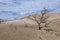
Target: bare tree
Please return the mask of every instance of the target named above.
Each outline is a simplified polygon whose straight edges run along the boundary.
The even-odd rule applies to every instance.
[[[51,16],[47,15],[48,11],[45,7],[41,12],[41,14],[30,15],[29,19],[30,19],[34,21],[38,24],[39,30],[42,28],[41,25],[41,23],[45,23],[45,27],[49,26],[47,25],[51,23],[47,23],[47,19]]]

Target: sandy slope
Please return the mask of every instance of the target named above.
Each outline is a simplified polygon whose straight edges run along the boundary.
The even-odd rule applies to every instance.
[[[48,27],[50,28],[54,30],[55,31],[52,31],[48,32],[42,29],[43,30],[37,30],[38,28],[36,25],[36,23],[31,20],[30,20],[27,18],[20,20],[11,21],[2,23],[1,25],[0,23],[0,40],[60,40],[60,14],[50,14],[51,17],[47,20],[52,21],[50,25],[52,27]],[[26,25],[23,23],[26,23],[30,26],[26,28],[24,25]],[[32,24],[32,28],[31,26]],[[37,29],[36,29],[36,28],[37,28]]]

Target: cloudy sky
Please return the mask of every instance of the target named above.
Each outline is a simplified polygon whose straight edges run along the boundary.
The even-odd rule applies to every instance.
[[[0,19],[8,20],[12,20],[19,19],[22,17],[23,17],[32,13],[39,13],[39,11],[41,11],[44,7],[48,8],[48,11],[49,9],[51,13],[59,13],[60,11],[60,0],[0,0]]]

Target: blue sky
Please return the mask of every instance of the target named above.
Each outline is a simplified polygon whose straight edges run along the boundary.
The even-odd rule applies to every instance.
[[[60,0],[0,0],[0,18],[6,20],[11,20],[20,19],[20,18],[32,13],[37,13],[43,9],[44,7],[48,8],[48,11],[49,9],[51,13],[60,13]]]

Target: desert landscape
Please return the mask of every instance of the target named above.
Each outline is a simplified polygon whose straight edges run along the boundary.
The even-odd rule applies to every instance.
[[[18,20],[13,21],[3,22],[0,24],[0,40],[60,40],[60,14],[58,13],[52,13],[54,14],[49,14],[50,16],[48,19],[48,21],[52,21],[51,22],[49,25],[49,27],[43,27],[43,28],[39,30],[37,25],[35,21],[30,20],[28,17]]]
[[[60,40],[60,0],[0,0],[0,40]]]

